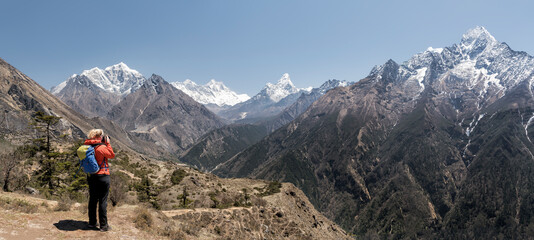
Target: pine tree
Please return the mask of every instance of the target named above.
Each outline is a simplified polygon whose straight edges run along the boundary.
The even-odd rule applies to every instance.
[[[48,115],[41,111],[37,111],[34,115],[33,122],[30,124],[33,125],[35,129],[41,132],[44,132],[46,140],[46,144],[45,149],[49,158],[52,156],[50,156],[51,150],[51,141],[50,143],[51,135],[51,127],[57,124],[61,118],[62,117],[57,117],[52,115]],[[40,141],[40,137],[36,140]]]

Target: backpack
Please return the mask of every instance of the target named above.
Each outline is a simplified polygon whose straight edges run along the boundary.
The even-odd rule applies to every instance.
[[[77,154],[80,160],[80,168],[82,168],[85,173],[93,174],[99,171],[102,166],[100,166],[99,166],[95,157],[95,148],[100,145],[106,145],[103,143],[98,143],[100,144],[90,145],[84,145],[80,146],[77,150]],[[105,160],[105,158],[102,162],[102,165],[104,164]]]

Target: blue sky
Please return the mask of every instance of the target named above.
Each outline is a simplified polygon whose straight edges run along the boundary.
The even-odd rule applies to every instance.
[[[263,1],[256,0],[124,1],[80,1],[3,0],[0,9],[0,57],[25,73],[47,89],[65,80],[71,75],[93,67],[103,68],[121,61],[148,77],[153,73],[160,75],[170,82],[190,79],[203,85],[211,79],[222,81],[236,92],[254,95],[268,82],[275,82],[287,71],[297,87],[318,86],[329,78],[356,81],[366,76],[374,65],[381,65],[390,58],[400,63],[429,47],[445,47],[459,42],[463,33],[476,26],[483,26],[499,41],[508,43],[512,49],[534,54],[534,5],[528,1],[408,1],[277,0]]]

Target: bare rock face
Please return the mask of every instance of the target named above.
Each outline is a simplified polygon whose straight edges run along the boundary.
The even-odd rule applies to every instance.
[[[108,118],[116,122],[126,130],[147,141],[153,142],[170,152],[181,152],[196,141],[201,136],[208,131],[224,125],[223,121],[203,106],[181,91],[175,88],[158,75],[152,75],[138,90],[128,95],[118,104],[114,106],[108,114]]]
[[[120,101],[121,97],[119,94],[106,91],[99,87],[84,75],[78,75],[69,79],[69,80],[67,85],[59,92],[55,95],[78,112],[89,117],[105,117],[112,107]]]
[[[356,234],[379,237],[406,238],[494,238],[498,236],[516,239],[528,238],[533,209],[525,200],[534,198],[534,174],[528,170],[534,168],[531,124],[534,117],[533,77],[534,69],[534,58],[523,52],[512,51],[505,43],[498,43],[484,28],[478,27],[464,34],[461,43],[442,49],[430,49],[399,65],[391,60],[372,70],[368,77],[349,87],[332,89],[295,120],[219,166],[214,172],[220,176],[233,177],[243,176],[292,182],[306,193],[312,203],[329,218]]]

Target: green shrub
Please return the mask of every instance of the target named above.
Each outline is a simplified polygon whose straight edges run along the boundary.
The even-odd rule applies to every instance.
[[[174,170],[171,176],[171,182],[175,185],[180,183],[187,174],[185,170],[179,169],[175,170]]]
[[[264,196],[268,196],[277,193],[279,193],[282,186],[282,184],[281,183],[277,181],[272,181],[274,182],[271,182],[266,186],[262,189],[258,195],[262,197]]]

